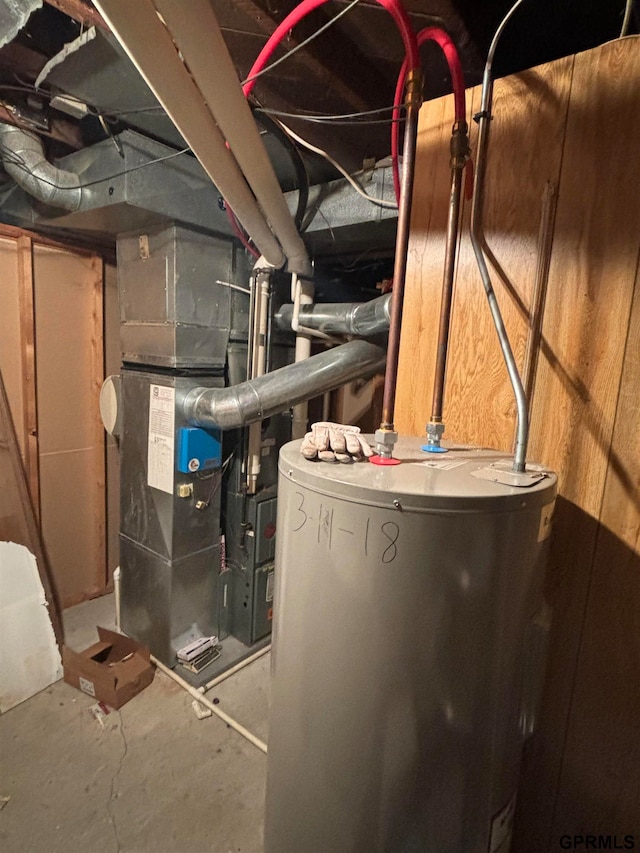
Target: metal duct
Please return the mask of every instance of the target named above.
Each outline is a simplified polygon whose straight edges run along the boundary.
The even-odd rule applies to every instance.
[[[303,275],[312,275],[312,269],[308,254],[290,213],[272,165],[246,99],[242,91],[235,68],[223,37],[210,0],[192,0],[187,4],[178,4],[173,0],[154,0],[156,7],[179,49],[186,64],[224,136],[286,256],[288,271]]]
[[[134,3],[121,0],[96,0],[95,4],[159,101],[221,194],[230,204],[239,220],[269,264],[279,269],[285,262],[286,258],[278,241],[273,234],[248,185],[235,159],[227,147],[220,131],[200,92],[179,56],[171,36],[149,0],[138,0]]]
[[[292,364],[241,384],[220,389],[199,387],[190,391],[183,401],[183,413],[186,420],[193,425],[207,428],[234,429],[270,417],[306,400],[337,388],[344,384],[357,378],[370,376],[384,369],[386,354],[384,349],[362,340],[356,340],[316,355],[304,361]]]
[[[79,176],[75,173],[57,168],[46,159],[41,141],[39,137],[13,125],[0,123],[0,143],[3,165],[6,171],[28,194],[49,205],[71,211],[77,211],[81,206],[83,194]]]
[[[299,322],[302,327],[321,331],[326,333],[355,335],[365,337],[388,331],[390,322],[390,308],[391,294],[386,294],[365,303],[327,303],[300,307]],[[283,304],[275,317],[278,327],[283,330],[290,330],[294,311],[294,304]]]

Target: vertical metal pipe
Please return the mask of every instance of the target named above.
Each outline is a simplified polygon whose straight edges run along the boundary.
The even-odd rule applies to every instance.
[[[422,80],[420,70],[415,70],[409,73],[407,81],[407,100],[400,203],[399,205],[391,306],[391,317],[388,344],[383,401],[382,420],[380,428],[384,430],[393,430],[401,324],[406,275],[408,246],[412,201],[419,111],[421,103],[421,92]]]
[[[444,391],[451,319],[452,300],[460,220],[463,172],[468,154],[467,129],[466,121],[454,125],[452,141],[451,186],[448,217],[442,293],[435,374],[430,421],[434,424],[442,423],[444,399]],[[461,139],[460,150],[456,150]]]
[[[508,21],[524,0],[517,0],[503,19],[491,42],[483,77],[481,107],[476,117],[479,128],[471,218],[471,241],[482,281],[515,397],[517,410],[517,431],[515,453],[513,467],[516,472],[526,471],[526,458],[529,430],[529,421],[526,395],[493,287],[484,253],[483,215],[487,154],[493,94],[492,64],[498,42]]]

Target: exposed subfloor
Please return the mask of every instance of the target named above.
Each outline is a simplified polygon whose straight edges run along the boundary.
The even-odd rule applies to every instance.
[[[0,799],[0,849],[5,853],[112,853],[188,853],[207,850],[211,853],[261,853],[266,756],[216,717],[198,720],[191,706],[192,697],[159,671],[152,684],[118,711],[112,711],[101,725],[89,711],[95,700],[60,681],[0,717],[0,798],[10,798],[3,807]],[[270,654],[265,655],[206,694],[219,700],[220,707],[264,741],[267,736]],[[65,622],[68,645],[81,650],[96,640],[95,625],[113,626],[112,595],[67,610]]]

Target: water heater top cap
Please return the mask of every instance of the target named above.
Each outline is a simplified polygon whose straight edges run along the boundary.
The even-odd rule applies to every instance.
[[[509,457],[501,451],[482,448],[450,445],[447,455],[435,457],[426,456],[422,449],[423,438],[401,437],[394,449],[394,456],[404,464],[389,467],[360,462],[350,465],[330,465],[305,459],[300,455],[300,441],[291,442],[281,449],[279,467],[284,476],[309,488],[342,498],[353,495],[358,501],[416,511],[463,510],[480,512],[509,511],[522,507],[544,506],[554,499],[557,479],[553,472],[539,465],[530,466],[540,475],[529,487],[523,488],[499,482],[491,476],[492,470],[498,470]]]

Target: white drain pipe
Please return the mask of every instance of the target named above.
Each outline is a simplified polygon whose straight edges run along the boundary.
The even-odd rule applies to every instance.
[[[301,307],[312,305],[314,296],[314,286],[312,281],[300,278],[294,272],[291,283],[293,308],[291,327],[296,334],[294,363],[309,359],[311,352],[311,337],[300,328],[299,316]],[[292,426],[292,440],[304,437],[307,431],[308,419],[308,404],[306,400],[293,407]]]
[[[127,53],[221,194],[232,207],[237,217],[269,264],[277,268],[282,267],[287,259],[257,203],[233,155],[229,149],[200,91],[180,57],[171,36],[150,0],[136,0],[135,3],[121,0],[97,0],[94,4],[101,13]],[[189,4],[178,3],[181,13],[188,14]]]
[[[172,0],[154,0],[155,6],[162,17],[208,107],[227,142],[287,258],[287,267],[289,271],[305,275],[311,275],[311,264],[304,244],[298,232],[247,101],[243,93],[235,68],[219,26],[211,0],[189,0],[188,4]]]
[[[150,657],[153,664],[161,671],[181,687],[202,705],[207,708],[235,731],[241,735],[265,754],[267,753],[267,745],[247,729],[219,708],[219,707],[209,700],[196,688],[191,685],[183,679],[172,670],[152,655]]]

